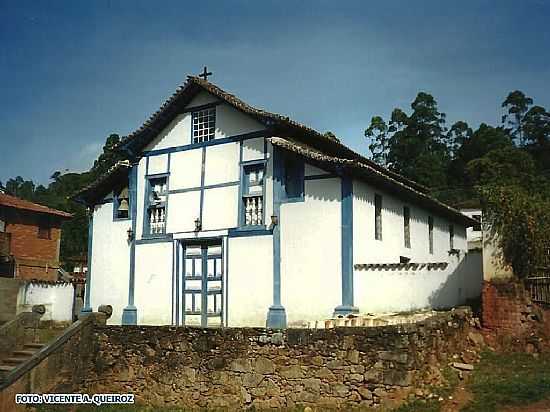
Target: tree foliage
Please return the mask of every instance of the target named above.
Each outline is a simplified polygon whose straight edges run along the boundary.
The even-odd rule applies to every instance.
[[[6,192],[17,197],[68,212],[73,214],[73,218],[63,223],[60,250],[60,258],[66,269],[71,269],[69,261],[73,258],[83,256],[87,253],[88,220],[84,206],[69,200],[70,196],[93,181],[99,176],[104,173],[118,161],[122,159],[122,155],[115,150],[115,146],[120,140],[118,135],[112,133],[107,139],[102,152],[89,171],[81,173],[62,173],[58,171],[53,172],[50,178],[51,182],[46,186],[40,185],[36,186],[32,180],[26,180],[19,176],[7,180],[5,187]]]
[[[541,261],[544,248],[550,245],[550,143],[550,114],[544,107],[533,105],[533,99],[517,90],[508,94],[501,106],[505,111],[501,125],[493,126],[483,123],[474,131],[465,121],[457,121],[447,130],[445,123],[445,115],[438,110],[436,99],[424,92],[419,93],[411,105],[411,115],[398,108],[393,110],[390,121],[386,122],[379,116],[374,116],[365,132],[373,160],[409,178],[427,186],[436,198],[459,207],[484,207],[487,218],[502,247],[504,260],[513,267],[518,276],[526,276]]]

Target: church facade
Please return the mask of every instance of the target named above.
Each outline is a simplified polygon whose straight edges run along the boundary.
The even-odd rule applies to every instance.
[[[312,321],[350,313],[454,306],[465,302],[472,280],[459,271],[467,259],[466,228],[476,223],[472,219],[430,197],[425,188],[375,164],[347,147],[334,137],[323,135],[286,117],[256,109],[204,79],[191,76],[137,131],[122,139],[119,148],[128,159],[116,164],[110,171],[75,196],[75,200],[86,204],[90,210],[88,274],[84,312],[90,311],[105,303],[113,306],[112,323],[214,326],[302,326]]]

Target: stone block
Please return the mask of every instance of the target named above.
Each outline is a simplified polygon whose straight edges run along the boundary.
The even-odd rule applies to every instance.
[[[296,379],[303,378],[304,374],[301,367],[297,365],[292,365],[294,366],[281,367],[280,372],[281,376],[282,376],[287,379]]]
[[[253,363],[253,368],[254,372],[265,375],[268,374],[273,374],[275,371],[275,366],[273,362],[269,359],[263,357],[256,359]]]

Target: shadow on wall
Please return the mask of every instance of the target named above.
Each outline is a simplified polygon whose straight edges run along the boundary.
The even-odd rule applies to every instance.
[[[429,298],[430,306],[435,309],[446,309],[463,304],[469,300],[478,298],[481,294],[483,278],[482,263],[482,255],[480,251],[469,251],[454,269],[451,274],[447,277],[445,282],[441,284],[439,288],[433,292]]]

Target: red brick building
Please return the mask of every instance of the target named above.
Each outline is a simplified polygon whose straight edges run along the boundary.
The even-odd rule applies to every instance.
[[[71,218],[71,214],[14,197],[0,192],[0,276],[7,277],[14,277],[24,279],[57,280],[58,276],[61,230],[61,225],[64,220]]]

